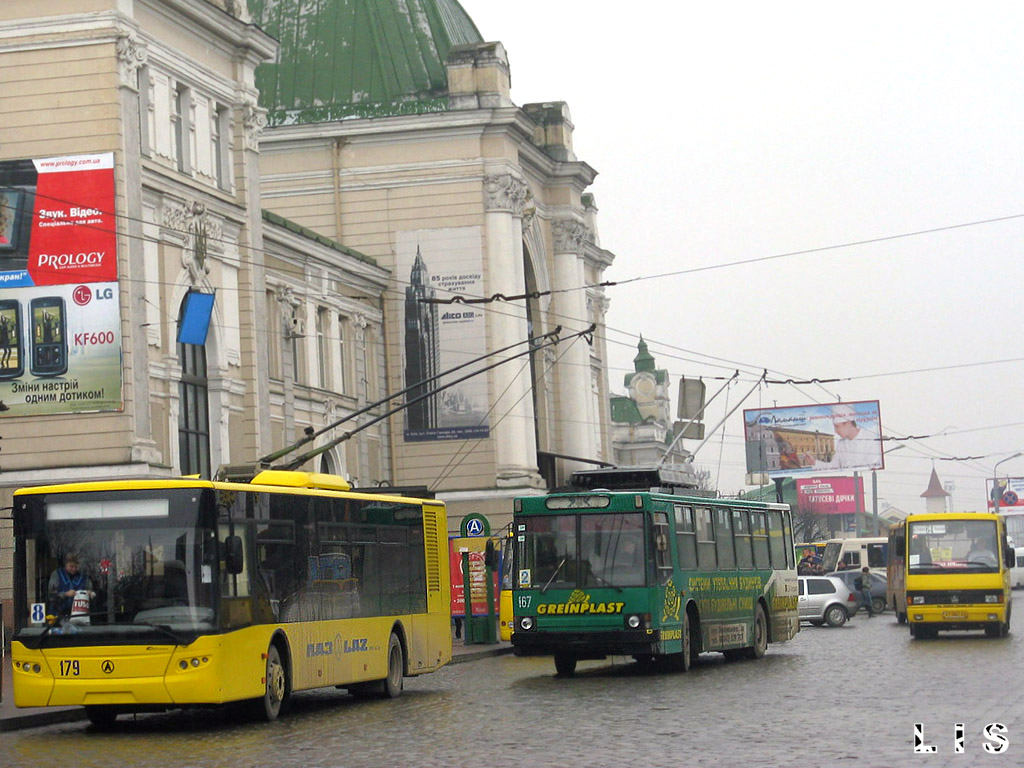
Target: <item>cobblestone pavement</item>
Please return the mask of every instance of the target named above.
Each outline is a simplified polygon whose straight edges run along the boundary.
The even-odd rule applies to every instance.
[[[854,766],[858,768],[1016,766],[1024,762],[1024,628],[1004,639],[989,639],[978,633],[943,635],[933,641],[913,641],[889,613],[871,620],[862,614],[840,629],[805,627],[793,642],[772,646],[763,660],[727,663],[717,654],[707,654],[690,673],[651,672],[624,658],[581,663],[575,678],[555,678],[552,660],[498,656],[451,666],[436,674],[407,680],[404,696],[394,701],[357,701],[337,690],[299,694],[289,716],[270,724],[243,723],[228,712],[174,713],[119,720],[113,733],[99,732],[80,722],[4,734],[0,759],[5,768],[59,764],[89,766],[353,766],[658,766]],[[982,730],[987,723],[1004,724],[1010,747],[1001,755],[984,752]],[[923,723],[925,742],[936,747],[935,754],[914,754],[914,723]],[[954,754],[954,724],[964,723],[965,753]]]

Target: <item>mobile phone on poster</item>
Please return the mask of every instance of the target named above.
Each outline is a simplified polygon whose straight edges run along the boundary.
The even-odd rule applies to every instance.
[[[60,297],[52,296],[31,299],[30,312],[32,326],[30,370],[33,376],[53,376],[66,373],[68,365],[68,349],[66,337],[66,320],[64,300]]]
[[[23,337],[21,315],[21,304],[17,299],[0,300],[0,380],[11,379],[21,377],[24,373]]]

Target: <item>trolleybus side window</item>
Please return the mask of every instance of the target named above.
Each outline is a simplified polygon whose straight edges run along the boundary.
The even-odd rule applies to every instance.
[[[700,507],[695,510],[696,514],[696,526],[698,561],[700,569],[714,569],[717,563],[716,556],[716,547],[712,522],[711,509]]]
[[[784,537],[786,552],[787,567],[791,569],[795,567],[796,563],[791,521],[791,511],[782,512],[782,518],[784,529]]]
[[[769,536],[769,547],[771,558],[771,564],[774,569],[784,569],[788,567],[787,553],[792,557],[793,547],[784,539],[784,517],[782,512],[778,510],[772,510],[768,512]]]
[[[734,540],[731,521],[731,511],[726,508],[715,508],[714,513],[714,520],[718,566],[723,569],[734,569],[736,564],[735,557]]]
[[[732,509],[734,534],[735,536],[737,567],[741,569],[749,569],[753,567],[753,561],[749,519],[747,510]]]
[[[680,568],[686,570],[694,569],[697,565],[696,544],[692,508],[679,505],[674,506],[676,528],[677,548]]]
[[[752,526],[752,536],[754,555],[754,563],[756,568],[761,569],[765,569],[770,568],[768,533],[766,523],[766,515],[764,511],[758,511],[752,510],[750,514]]]

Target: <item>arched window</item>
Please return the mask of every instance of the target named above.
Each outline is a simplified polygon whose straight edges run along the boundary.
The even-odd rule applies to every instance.
[[[179,387],[179,457],[181,473],[185,475],[199,474],[202,478],[211,478],[207,364],[204,346],[182,343],[178,342],[179,361],[182,372]]]

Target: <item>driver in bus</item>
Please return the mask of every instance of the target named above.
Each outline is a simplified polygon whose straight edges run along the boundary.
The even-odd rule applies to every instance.
[[[969,564],[979,564],[992,567],[998,566],[998,560],[991,548],[991,541],[987,538],[976,538],[972,540],[971,548],[967,555],[967,560]]]
[[[77,555],[69,552],[64,559],[64,565],[54,571],[49,580],[48,587],[51,609],[59,616],[68,616],[71,612],[73,599],[77,591],[83,590],[88,592],[90,597],[94,597],[93,586],[89,577],[81,571]]]

